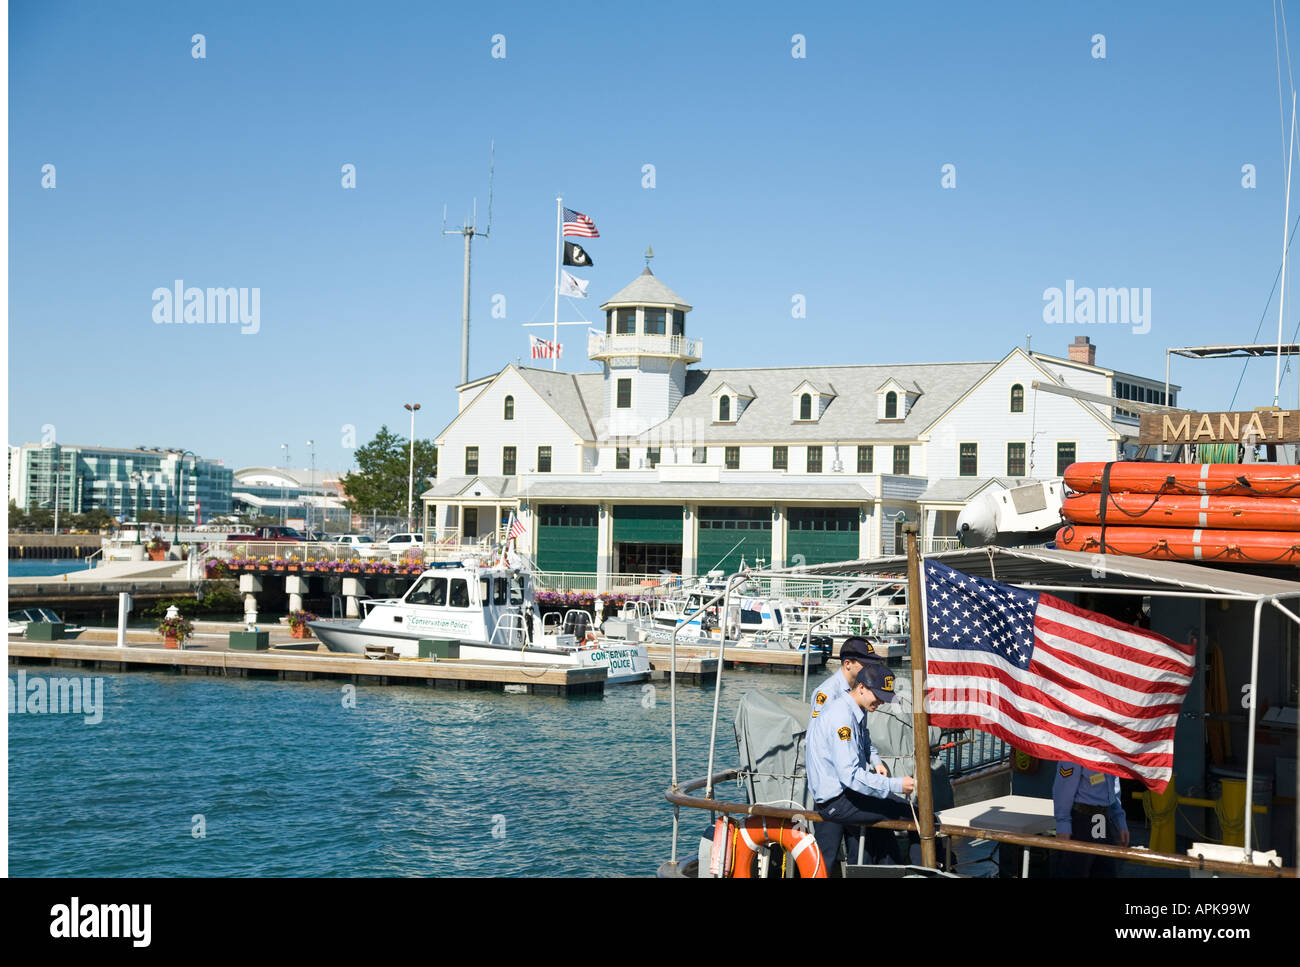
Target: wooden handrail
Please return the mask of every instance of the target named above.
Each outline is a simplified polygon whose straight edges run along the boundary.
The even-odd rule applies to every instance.
[[[1103,845],[971,827],[938,823],[936,833],[966,838],[987,840],[1029,847],[1090,854],[1173,868],[1275,878],[1296,878],[1297,869],[1214,860],[1126,847]],[[692,796],[687,794],[710,784],[715,785],[741,775],[738,769],[729,769],[706,779],[693,780],[677,789],[668,788],[664,793],[670,804],[717,812],[760,816],[788,820],[824,821],[814,809],[798,809],[742,803],[732,803]],[[909,820],[883,820],[873,824],[862,824],[890,830],[915,831],[917,826]]]

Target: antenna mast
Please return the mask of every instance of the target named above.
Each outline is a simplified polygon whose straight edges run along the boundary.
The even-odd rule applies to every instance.
[[[462,235],[464,239],[464,261],[462,307],[462,342],[460,380],[461,385],[468,382],[469,360],[470,294],[471,262],[471,241],[476,235],[486,239],[490,236],[494,174],[494,139],[490,147],[489,199],[487,228],[482,231],[477,230],[477,199],[474,200],[473,216],[458,229],[446,231],[446,209],[444,205],[443,228],[442,235]]]

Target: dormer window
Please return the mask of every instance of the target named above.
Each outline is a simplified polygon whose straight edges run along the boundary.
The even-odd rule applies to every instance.
[[[750,402],[755,398],[752,389],[746,386],[736,386],[724,381],[715,388],[710,395],[712,402],[712,418],[715,423],[735,424],[742,416]]]
[[[877,421],[901,421],[907,419],[912,408],[922,394],[920,387],[914,383],[906,385],[891,377],[876,389],[877,405]]]
[[[514,421],[515,405],[514,396],[508,395],[504,398],[503,417],[504,421]]]
[[[799,411],[799,419],[803,421],[808,421],[812,419],[812,399],[811,394],[805,393],[800,396]]]

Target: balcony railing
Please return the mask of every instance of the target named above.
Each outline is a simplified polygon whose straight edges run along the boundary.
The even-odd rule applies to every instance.
[[[588,355],[592,358],[623,355],[647,355],[677,358],[693,362],[702,359],[702,340],[689,338],[679,335],[631,334],[613,334],[589,332]]]

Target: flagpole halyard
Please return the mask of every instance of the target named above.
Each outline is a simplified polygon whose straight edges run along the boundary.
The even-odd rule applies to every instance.
[[[903,525],[903,532],[907,535],[909,624],[913,678],[913,733],[918,822],[922,865],[928,868],[937,868],[932,781],[928,730],[929,726],[925,702],[925,628],[921,597],[921,565],[918,544],[918,524],[906,521]]]
[[[562,234],[563,216],[562,197],[557,197],[557,217],[556,240],[554,296],[553,308],[553,346],[558,346],[558,309],[560,266],[562,247]],[[553,352],[552,358],[553,370],[558,368],[558,352]]]

